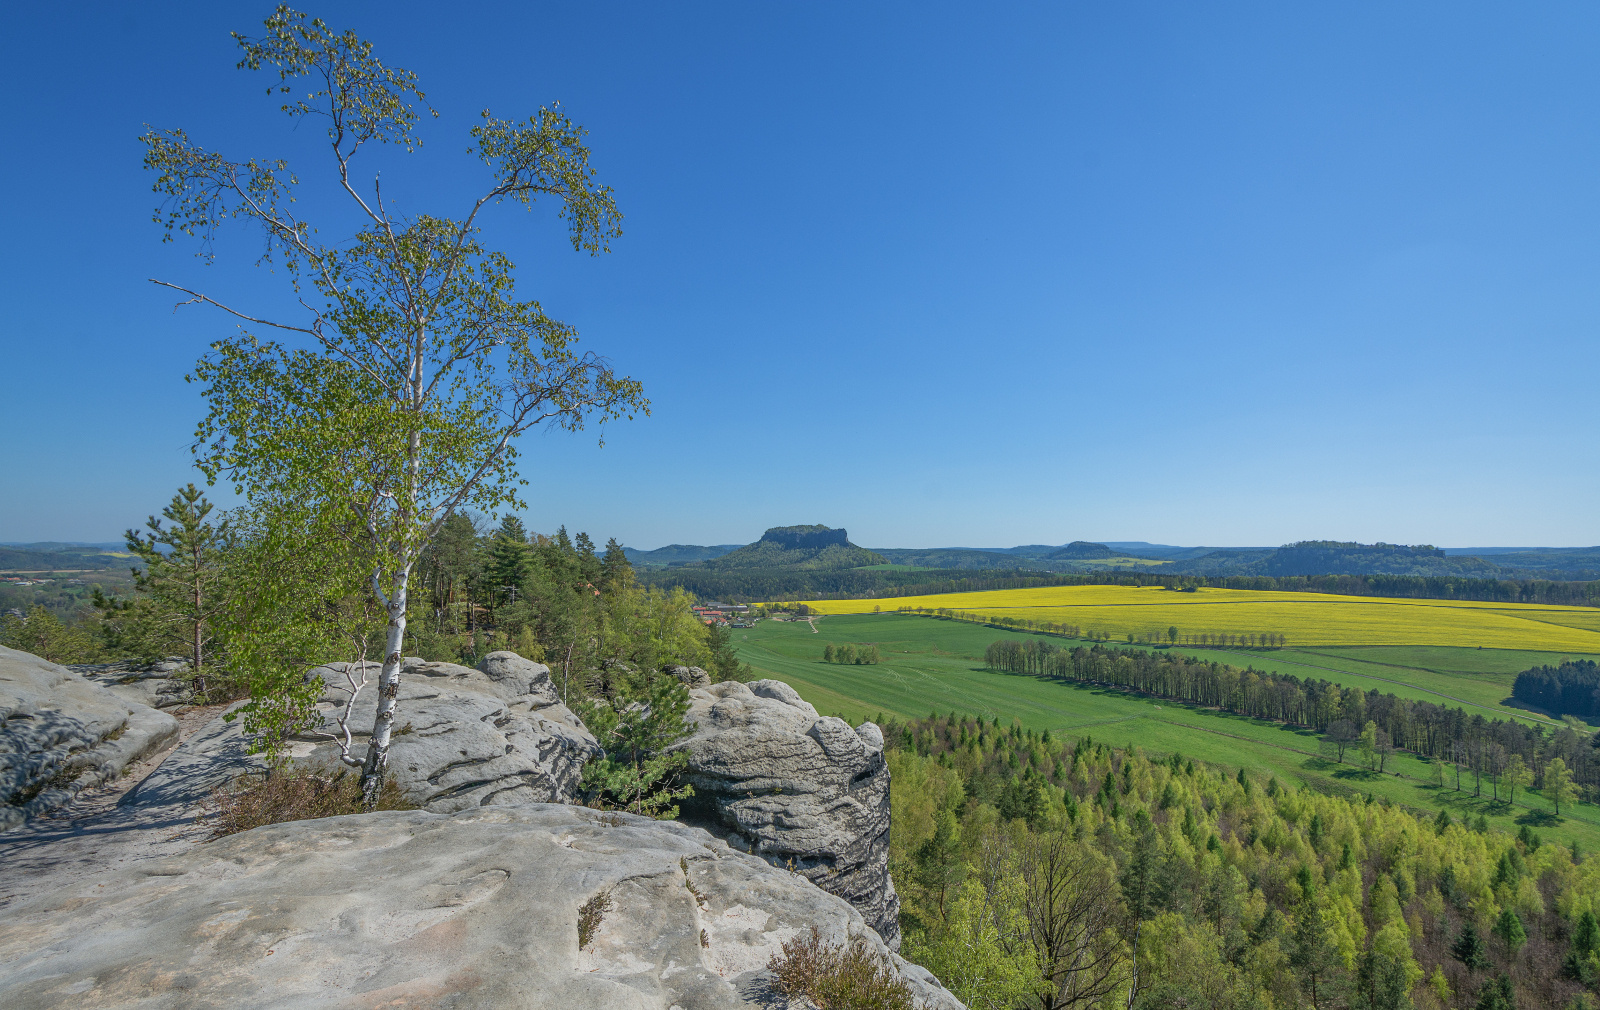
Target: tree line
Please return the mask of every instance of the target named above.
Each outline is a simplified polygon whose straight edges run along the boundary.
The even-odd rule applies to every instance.
[[[1445,767],[1454,768],[1458,789],[1463,771],[1471,776],[1474,795],[1482,795],[1486,785],[1497,800],[1514,758],[1533,771],[1535,787],[1543,787],[1552,767],[1560,778],[1566,775],[1583,799],[1600,801],[1600,754],[1590,737],[1567,726],[1551,730],[1513,720],[1490,719],[1455,708],[1320,680],[1238,667],[1177,654],[1096,645],[1065,648],[1043,639],[1024,641],[994,641],[985,651],[985,665],[1007,672],[1117,687],[1227,712],[1310,728],[1348,746],[1370,722],[1382,736],[1373,747],[1403,749],[1435,762],[1441,786]]]
[[[1072,574],[1025,572],[1004,576],[959,569],[932,571],[855,570],[827,571],[760,570],[736,572],[709,572],[686,569],[662,569],[640,575],[646,581],[668,587],[679,586],[707,598],[774,601],[813,599],[887,599],[958,592],[1083,585],[1159,586],[1176,591],[1193,591],[1202,587],[1265,591],[1302,592],[1339,595],[1600,606],[1600,582],[1387,575],[1253,576],[1160,575],[1149,573],[1111,572]]]
[[[1273,632],[1185,632],[1174,625],[1163,629],[1124,632],[1121,636],[1128,644],[1267,649],[1283,648],[1287,642],[1287,636]],[[1079,625],[1038,619],[1003,616],[944,608],[901,607],[896,613],[925,616],[995,627],[1039,632],[1106,643],[1117,636],[1099,627],[1086,629]]]
[[[1541,665],[1518,674],[1514,682],[1512,694],[1518,700],[1558,716],[1570,715],[1585,718],[1600,716],[1600,666],[1591,660],[1565,660],[1557,666]]]
[[[1157,755],[955,713],[883,725],[893,779],[890,863],[902,902],[903,954],[931,971],[969,1006],[1000,1010],[1091,1008],[1249,1010],[1591,1009],[1600,986],[1600,929],[1593,896],[1600,891],[1600,860],[1523,832],[1518,836],[1418,814],[1385,802],[1298,790],[1244,768],[1219,768],[1173,754]]]

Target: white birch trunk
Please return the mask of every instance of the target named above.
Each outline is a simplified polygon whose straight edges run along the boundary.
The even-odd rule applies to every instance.
[[[396,576],[389,596],[388,615],[383,663],[379,677],[376,716],[362,773],[361,784],[364,805],[370,810],[375,807],[381,794],[397,707],[401,670],[410,566],[408,563]]]

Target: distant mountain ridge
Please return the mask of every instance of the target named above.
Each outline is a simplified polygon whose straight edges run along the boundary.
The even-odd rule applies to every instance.
[[[1497,547],[1479,550],[1418,545],[1311,540],[1274,547],[1192,547],[1144,542],[1097,542],[1077,540],[1061,546],[1033,544],[1004,548],[951,547],[918,549],[892,548],[869,550],[850,543],[844,530],[814,525],[771,528],[754,545],[705,547],[671,545],[649,553],[627,549],[630,560],[643,567],[695,565],[720,570],[769,568],[831,570],[889,563],[914,568],[956,571],[1034,572],[1054,573],[1135,570],[1151,574],[1230,576],[1400,575],[1454,578],[1544,579],[1559,581],[1600,580],[1600,547],[1540,548]]]
[[[718,571],[757,569],[827,570],[856,568],[889,563],[884,556],[849,543],[847,530],[815,524],[769,528],[758,541],[717,557],[691,563],[682,567],[703,567]]]
[[[623,550],[630,563],[637,567],[663,567],[707,560],[727,554],[744,545],[732,544],[709,546],[671,544],[648,552],[624,546]]]

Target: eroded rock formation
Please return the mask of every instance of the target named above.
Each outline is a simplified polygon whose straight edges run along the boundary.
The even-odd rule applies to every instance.
[[[730,681],[691,691],[689,718],[697,725],[694,735],[680,746],[690,754],[688,778],[697,794],[683,805],[684,818],[703,823],[736,845],[805,876],[820,887],[849,901],[893,949],[899,949],[899,902],[887,866],[890,823],[889,778],[880,729],[869,721],[854,729],[838,718],[822,717],[787,684],[766,679],[746,685]]]
[[[167,746],[177,735],[178,725],[174,717],[87,681],[77,673],[28,653],[0,647],[0,831],[15,827],[34,815],[68,804],[79,791],[116,777],[128,765]]]
[[[546,667],[509,652],[494,652],[474,668],[407,658],[400,688],[397,727],[391,743],[388,775],[408,801],[431,811],[447,813],[478,806],[568,801],[574,798],[584,763],[601,750],[580,719],[560,702]],[[186,742],[130,795],[129,802],[171,802],[204,792],[261,765],[259,758],[248,755],[241,724],[220,719]],[[310,671],[327,685],[319,707],[324,719],[319,732],[301,734],[291,742],[290,753],[297,763],[338,767],[337,749],[328,737],[339,732],[333,716],[342,711],[353,681],[359,682],[362,669],[336,662]],[[375,712],[377,667],[368,666],[370,682],[358,694],[349,719],[356,757],[363,757]]]
[[[390,812],[272,825],[196,847],[185,855],[91,877],[9,909],[0,926],[0,1005],[19,1010],[76,1005],[110,1008],[435,1006],[569,1010],[687,1010],[784,1005],[773,997],[766,965],[785,941],[816,927],[830,943],[860,938],[883,953],[881,942],[849,904],[691,827],[568,805],[475,808],[461,813]],[[922,969],[892,958],[926,1010],[962,1010],[961,1005]],[[602,893],[610,903],[584,947],[579,945],[579,908]]]

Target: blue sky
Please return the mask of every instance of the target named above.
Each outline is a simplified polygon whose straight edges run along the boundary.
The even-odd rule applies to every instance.
[[[751,541],[768,525],[823,521],[874,547],[1113,540],[1267,545],[1311,537],[1469,545],[1593,545],[1599,456],[1592,430],[1600,253],[1599,7],[1576,4],[612,4],[326,3],[308,10],[374,39],[382,58],[416,71],[440,115],[417,156],[381,160],[387,194],[406,209],[454,215],[486,180],[463,149],[478,109],[518,117],[556,99],[590,129],[594,164],[617,193],[626,232],[606,258],[574,255],[549,214],[501,211],[485,236],[520,264],[520,288],[646,385],[654,416],[582,436],[534,436],[525,443],[530,525],[581,529],[635,546]],[[316,127],[294,128],[262,94],[265,78],[238,69],[228,30],[254,31],[269,4],[19,5],[0,41],[5,146],[0,338],[7,419],[0,445],[0,541],[116,538],[193,477],[185,447],[203,405],[182,376],[209,341],[232,331],[220,314],[173,305],[146,277],[184,282],[263,313],[286,306],[283,278],[253,266],[259,240],[234,231],[206,268],[185,244],[161,246],[137,138],[144,123],[178,127],[230,156],[289,156],[309,190],[329,181]],[[333,236],[350,221],[335,203],[311,201]]]

